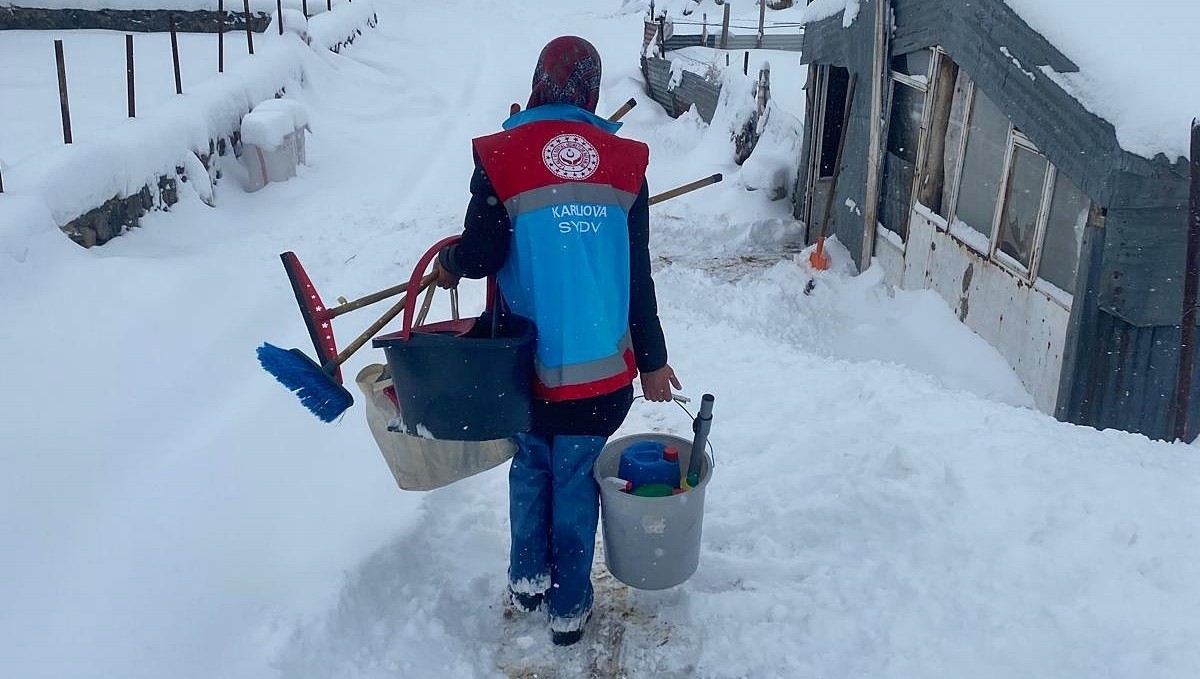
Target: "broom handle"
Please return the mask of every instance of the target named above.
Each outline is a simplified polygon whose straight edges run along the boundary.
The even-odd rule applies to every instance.
[[[329,308],[321,315],[323,320],[330,320],[344,314],[408,291],[409,283],[405,282],[378,292]],[[718,173],[651,197],[648,204],[653,205],[721,181],[723,177]],[[617,119],[630,109],[636,102],[632,99],[614,114],[612,119]],[[340,354],[335,364],[340,364],[344,359]],[[389,321],[395,316],[388,316]],[[356,350],[358,346],[350,345]],[[423,285],[421,291],[427,287]]]
[[[347,302],[335,307],[327,309],[324,315],[325,319],[331,319],[374,303],[405,292],[408,288],[408,282],[406,282],[378,292]]]
[[[637,105],[637,100],[631,97],[629,100],[622,105],[619,109],[609,116],[608,121],[611,122],[617,122],[633,108]]]
[[[649,198],[649,205],[653,205],[676,197],[683,194],[720,182],[723,178],[722,174],[718,173],[713,175],[667,191]]]
[[[325,371],[330,372],[342,364],[388,323],[405,310],[407,295],[400,300],[341,352],[334,360],[322,367]],[[433,284],[437,278],[436,272],[431,272],[421,279],[418,294]]]

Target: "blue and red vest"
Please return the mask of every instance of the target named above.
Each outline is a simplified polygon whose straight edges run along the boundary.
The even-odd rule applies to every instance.
[[[647,145],[613,135],[619,126],[569,104],[550,104],[515,114],[503,125],[505,131],[473,140],[474,149],[511,219],[512,235],[508,258],[497,277],[503,298],[513,312],[533,320],[537,329],[534,392],[538,398],[553,401],[576,400],[610,393],[628,385],[638,373],[629,333],[630,276],[628,214],[644,182],[649,153]]]

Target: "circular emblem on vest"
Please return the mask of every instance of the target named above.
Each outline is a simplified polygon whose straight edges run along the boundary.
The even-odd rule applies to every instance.
[[[546,167],[555,175],[563,179],[584,180],[594,174],[600,164],[600,157],[596,148],[585,138],[576,134],[561,134],[551,139],[543,148],[542,155]]]

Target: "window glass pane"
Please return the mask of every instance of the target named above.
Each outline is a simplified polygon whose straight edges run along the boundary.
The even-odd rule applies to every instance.
[[[959,69],[955,80],[949,119],[947,124],[944,154],[944,170],[943,193],[941,202],[944,207],[938,214],[944,217],[949,217],[949,208],[953,195],[955,174],[958,170],[958,163],[962,150],[962,144],[967,115],[968,92],[971,80],[964,70]]]
[[[967,141],[957,201],[955,208],[955,219],[964,223],[990,238],[1008,141],[1009,121],[1000,109],[987,98],[982,91],[976,88],[967,134]]]
[[[1056,177],[1042,253],[1038,269],[1038,276],[1069,293],[1073,293],[1081,244],[1090,209],[1090,200],[1060,171]]]
[[[999,246],[1001,251],[1015,259],[1028,269],[1031,265],[1033,249],[1036,242],[1036,231],[1049,164],[1045,157],[1038,153],[1019,146],[1014,149],[1012,164],[1001,217]]]
[[[832,177],[840,139],[848,92],[849,76],[848,69],[837,67],[829,67],[823,112],[823,122],[818,179]]]
[[[958,73],[958,66],[946,55],[937,55],[937,75],[931,85],[932,93],[927,114],[926,152],[924,162],[917,180],[918,187],[916,199],[934,213],[944,218],[948,215],[948,206],[943,202],[944,189],[947,173],[945,167],[946,145],[950,139],[948,131],[953,105],[953,100]],[[957,127],[961,136],[961,121]]]
[[[910,76],[929,76],[932,59],[932,50],[924,49],[892,57],[890,63],[891,70]]]
[[[882,189],[880,199],[879,220],[885,228],[905,237],[911,204],[912,190],[924,111],[925,92],[893,81],[892,103],[889,121],[886,151],[882,166]]]

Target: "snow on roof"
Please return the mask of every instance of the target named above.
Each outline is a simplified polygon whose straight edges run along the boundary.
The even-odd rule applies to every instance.
[[[1079,67],[1079,73],[1057,73],[1045,65],[1040,70],[1095,114],[1113,124],[1122,149],[1150,158],[1162,152],[1172,159],[1188,156],[1190,121],[1200,115],[1200,38],[1200,4],[1194,0],[1146,0],[1138,4],[1123,0],[1004,0],[1016,13]]]

